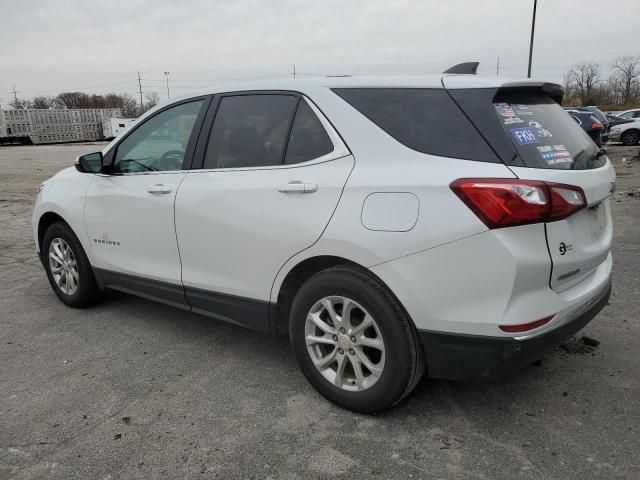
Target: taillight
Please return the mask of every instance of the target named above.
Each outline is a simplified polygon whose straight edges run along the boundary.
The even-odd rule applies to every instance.
[[[586,206],[586,199],[583,191],[580,187],[569,185],[531,180],[505,179],[462,179],[453,182],[449,188],[491,229],[501,228],[535,223],[556,221],[566,218]]]
[[[591,129],[602,129],[603,127],[604,126],[600,123],[593,123],[591,127]]]

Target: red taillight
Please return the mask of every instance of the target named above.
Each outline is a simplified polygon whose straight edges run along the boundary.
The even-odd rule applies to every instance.
[[[466,179],[462,178],[453,182],[450,187],[453,191],[490,229],[501,228],[534,223],[556,221],[567,217],[586,206],[586,201],[584,193],[580,187],[569,185],[531,180],[505,179]]]
[[[508,325],[499,325],[499,328],[503,331],[509,333],[520,333],[532,330],[540,327],[550,322],[553,317],[554,316],[550,316],[545,318],[532,322],[526,324]]]
[[[600,123],[593,123],[591,127],[593,129],[602,129],[603,127],[604,126]]]

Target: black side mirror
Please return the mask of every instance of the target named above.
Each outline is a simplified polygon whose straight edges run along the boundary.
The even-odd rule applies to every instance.
[[[103,156],[101,152],[95,152],[91,153],[77,157],[75,162],[75,166],[78,171],[82,173],[98,173],[102,170],[103,164]]]

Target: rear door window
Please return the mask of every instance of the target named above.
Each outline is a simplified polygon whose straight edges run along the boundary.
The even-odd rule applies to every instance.
[[[444,89],[422,88],[337,88],[333,91],[397,141],[414,150],[431,155],[489,162],[501,162],[464,114]]]
[[[547,95],[530,92],[505,92],[498,92],[493,101],[493,108],[503,130],[517,151],[525,166],[533,168],[566,169],[578,170],[596,168],[604,164],[606,157],[598,156],[599,148],[583,130],[560,105]]]
[[[205,157],[204,168],[208,169],[227,168],[260,167],[278,165],[282,165],[286,143],[298,100],[297,96],[278,94],[229,95],[222,98],[213,125]]]

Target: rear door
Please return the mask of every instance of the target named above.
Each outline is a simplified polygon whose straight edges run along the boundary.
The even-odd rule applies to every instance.
[[[195,311],[203,313],[224,312],[225,319],[263,330],[264,325],[254,325],[253,321],[262,321],[261,315],[242,315],[242,309],[227,308],[232,304],[240,306],[252,301],[268,302],[273,280],[281,266],[292,256],[313,244],[320,236],[336,207],[345,183],[354,165],[354,159],[330,125],[313,104],[296,94],[275,93],[225,95],[220,97],[209,135],[202,134],[198,150],[207,150],[202,156],[202,168],[193,169],[181,184],[176,201],[176,227],[182,265],[182,278],[187,296]]]
[[[612,235],[612,226],[610,200],[615,176],[612,165],[590,138],[552,98],[540,91],[506,90],[497,93],[493,100],[495,116],[518,154],[520,166],[511,166],[512,171],[520,178],[568,184],[581,187],[586,197],[587,207],[563,220],[547,223],[546,228],[548,247],[553,264],[550,285],[556,291],[564,290],[582,281],[595,269],[604,262],[609,254]]]

